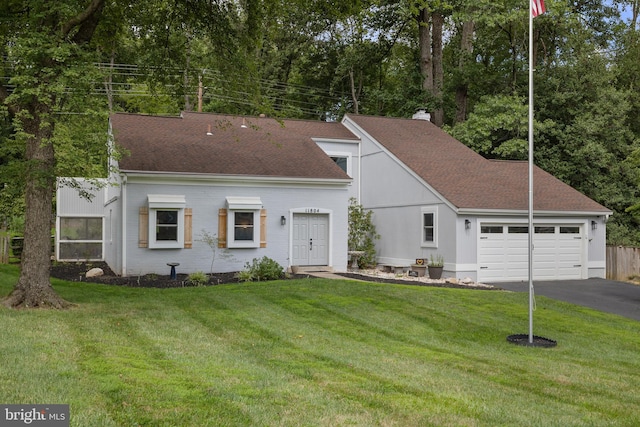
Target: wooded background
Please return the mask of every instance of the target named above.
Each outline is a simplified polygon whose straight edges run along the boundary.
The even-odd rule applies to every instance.
[[[106,118],[109,110],[171,115],[186,110],[324,120],[339,120],[345,112],[408,117],[419,107],[427,107],[434,122],[485,157],[503,159],[527,159],[528,0],[351,1],[309,0],[172,1],[70,0],[56,2],[8,0],[0,6],[0,140],[0,208],[14,230],[22,228],[25,182],[38,178],[28,172],[33,160],[27,150],[29,135],[40,135],[29,125],[48,130],[43,141],[51,141],[55,154],[54,176],[98,176],[106,174]],[[547,13],[534,19],[535,97],[535,164],[616,212],[607,224],[608,244],[640,246],[637,211],[639,204],[640,81],[639,0],[603,2],[598,0],[546,1]]]

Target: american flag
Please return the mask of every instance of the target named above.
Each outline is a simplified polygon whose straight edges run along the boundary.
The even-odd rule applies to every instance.
[[[545,13],[546,9],[543,0],[531,0],[532,6],[532,17],[536,17],[541,14]]]

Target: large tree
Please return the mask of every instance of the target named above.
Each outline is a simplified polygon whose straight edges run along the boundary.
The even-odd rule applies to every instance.
[[[94,0],[82,2],[6,1],[0,9],[3,25],[1,48],[10,70],[8,83],[0,86],[0,100],[5,105],[12,120],[12,138],[24,147],[23,154],[24,163],[23,174],[25,205],[24,245],[21,273],[13,291],[5,301],[6,305],[14,307],[45,307],[64,308],[69,304],[58,296],[50,285],[49,274],[51,243],[52,203],[55,181],[55,150],[54,146],[56,123],[68,100],[67,89],[74,86],[73,82],[83,72],[78,68],[86,65],[86,47],[94,33],[105,5],[105,0]]]
[[[25,1],[5,0],[0,5],[0,52],[3,58],[0,88],[0,101],[10,128],[0,135],[13,150],[3,166],[11,166],[15,172],[11,188],[17,195],[16,184],[21,183],[25,206],[24,243],[19,280],[3,304],[13,307],[44,307],[63,308],[70,305],[55,293],[49,279],[53,196],[58,173],[69,173],[68,160],[72,156],[73,141],[91,145],[82,151],[88,164],[104,161],[93,147],[106,145],[106,122],[84,129],[96,112],[104,114],[107,109],[106,98],[98,108],[92,102],[92,94],[102,87],[104,80],[95,64],[112,60],[132,46],[141,48],[148,42],[153,43],[153,52],[138,50],[139,55],[148,58],[148,63],[160,63],[147,81],[161,81],[174,74],[162,71],[178,62],[187,71],[189,34],[207,35],[210,40],[218,40],[226,36],[228,4],[202,0],[179,1],[151,0],[132,2],[113,0],[68,0],[52,2],[40,0]],[[188,74],[183,74],[181,81],[189,83]],[[69,133],[81,134],[70,139]],[[57,160],[62,160],[62,167],[57,167]],[[187,89],[183,88],[180,93],[183,97]]]

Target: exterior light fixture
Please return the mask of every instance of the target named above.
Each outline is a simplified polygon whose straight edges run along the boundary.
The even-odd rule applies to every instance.
[[[465,219],[465,229],[468,230],[471,228],[471,223],[469,219]]]
[[[282,226],[286,225],[286,217],[283,215],[280,220],[281,220],[281,225],[284,225]]]
[[[594,219],[592,222],[591,220],[591,226],[592,230],[596,230],[597,228],[597,223]]]

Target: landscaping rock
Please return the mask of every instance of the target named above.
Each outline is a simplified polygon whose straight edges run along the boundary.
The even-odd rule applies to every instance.
[[[86,278],[90,278],[97,277],[104,275],[104,271],[100,268],[93,268],[88,271],[85,273]]]

